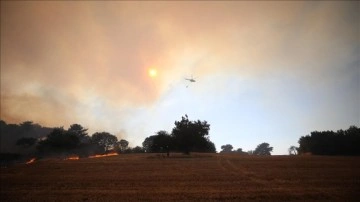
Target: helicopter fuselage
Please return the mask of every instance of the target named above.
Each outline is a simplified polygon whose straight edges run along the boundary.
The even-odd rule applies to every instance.
[[[192,79],[185,79],[191,82],[196,82],[196,80]]]

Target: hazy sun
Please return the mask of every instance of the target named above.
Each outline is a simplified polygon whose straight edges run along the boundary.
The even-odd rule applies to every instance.
[[[157,70],[153,68],[150,68],[148,71],[149,76],[153,78],[157,76]]]

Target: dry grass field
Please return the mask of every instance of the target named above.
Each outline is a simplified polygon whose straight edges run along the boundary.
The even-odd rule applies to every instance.
[[[1,201],[8,201],[245,201],[249,200],[274,201],[354,201],[360,200],[360,157],[291,156],[274,156],[268,157],[213,154],[194,154],[187,156],[176,154],[167,159],[155,154],[127,154],[116,156],[97,158],[87,158],[76,160],[65,160],[53,159],[36,161],[31,164],[20,164],[1,169]]]

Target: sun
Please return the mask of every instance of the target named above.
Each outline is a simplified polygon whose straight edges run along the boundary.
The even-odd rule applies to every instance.
[[[148,71],[148,75],[153,78],[157,76],[157,70],[154,68],[150,68]]]

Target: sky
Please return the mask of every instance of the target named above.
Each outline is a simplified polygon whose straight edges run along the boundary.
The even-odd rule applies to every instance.
[[[1,1],[1,119],[9,123],[19,123],[29,120],[47,127],[68,127],[76,122],[89,129],[89,133],[106,131],[130,142],[130,146],[140,146],[145,138],[161,130],[171,131],[176,121],[186,114],[190,120],[206,120],[210,125],[210,140],[214,142],[219,152],[222,145],[232,144],[234,149],[241,148],[245,151],[252,150],[260,143],[267,142],[274,148],[273,154],[287,154],[291,145],[298,146],[299,138],[314,131],[346,129],[353,125],[360,126],[360,1],[257,1],[253,2],[241,1],[149,1]],[[195,78],[196,82],[191,83],[184,78]]]

